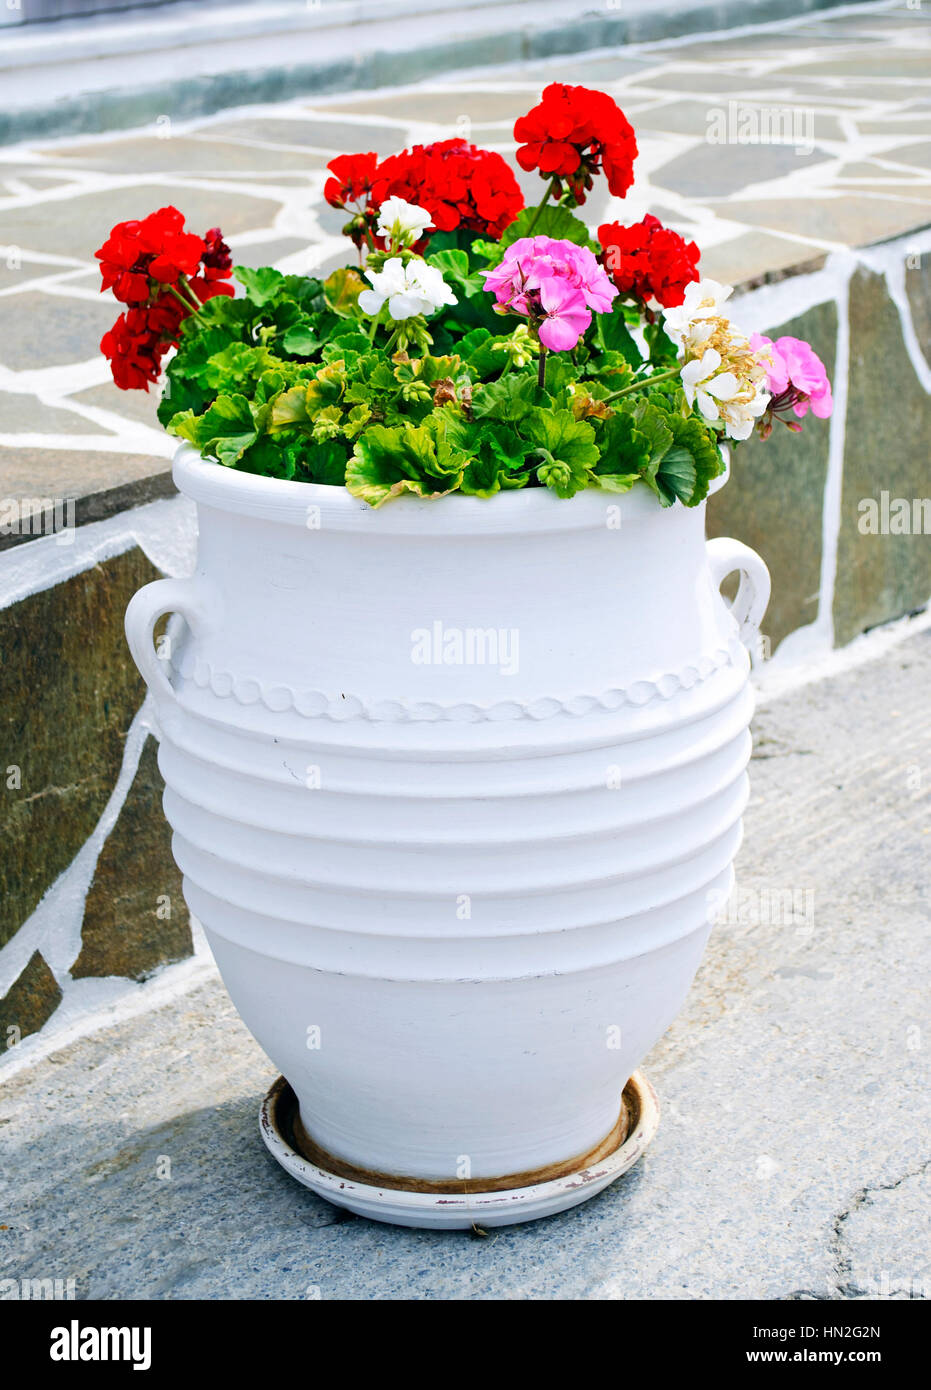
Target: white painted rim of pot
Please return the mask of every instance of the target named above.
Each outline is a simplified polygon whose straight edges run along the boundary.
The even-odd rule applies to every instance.
[[[660,1108],[654,1088],[641,1071],[635,1071],[627,1085],[635,1089],[640,1106],[638,1123],[613,1153],[586,1168],[557,1179],[520,1188],[463,1195],[415,1192],[383,1188],[356,1182],[319,1167],[297,1151],[286,1136],[287,1117],[297,1102],[289,1084],[280,1076],[263,1099],[259,1114],[260,1132],[267,1149],[286,1172],[325,1200],[365,1217],[391,1224],[420,1228],[462,1229],[494,1227],[526,1222],[566,1210],[598,1194],[633,1166],[653,1139],[659,1126]]]
[[[430,499],[408,495],[394,498],[376,510],[341,487],[275,479],[236,470],[202,458],[192,446],[183,443],[174,457],[173,480],[180,491],[201,505],[222,511],[305,528],[366,532],[381,535],[427,535],[498,534],[603,529],[607,507],[620,507],[624,522],[653,517],[662,511],[659,501],[645,485],[636,483],[629,493],[619,495],[596,489],[586,489],[571,499],[561,499],[544,487],[504,491],[489,499],[453,494]],[[727,471],[712,482],[710,493],[717,491],[727,480]]]

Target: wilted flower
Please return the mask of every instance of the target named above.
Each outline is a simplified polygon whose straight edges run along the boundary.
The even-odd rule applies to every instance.
[[[682,304],[664,310],[665,331],[680,348],[679,356],[681,380],[688,403],[697,402],[701,414],[709,421],[722,420],[726,434],[737,441],[748,438],[756,421],[764,414],[770,401],[766,365],[745,334],[719,311],[733,290],[711,279],[686,285]]]

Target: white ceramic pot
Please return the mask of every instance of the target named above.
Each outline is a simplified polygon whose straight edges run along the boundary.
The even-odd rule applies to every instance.
[[[479,498],[397,499],[376,512],[341,489],[265,479],[226,469],[183,447],[174,464],[176,485],[197,503],[200,535],[196,574],[146,585],[127,610],[128,642],[155,699],[168,818],[190,908],[202,922],[236,1009],[296,1092],[305,1134],[334,1161],[403,1184],[541,1180],[596,1150],[617,1125],[622,1087],[680,1009],[709,935],[709,905],[728,894],[746,794],[752,700],[746,646],[768,601],[769,579],[761,559],[734,540],[704,541],[704,507],[662,509],[645,487],[619,498],[588,490],[568,502],[536,489]],[[187,623],[169,664],[155,655],[152,627],[168,611]],[[718,593],[724,575],[742,574],[733,608]]]

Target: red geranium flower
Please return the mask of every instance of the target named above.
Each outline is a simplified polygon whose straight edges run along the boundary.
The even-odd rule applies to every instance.
[[[228,279],[232,271],[232,259],[229,247],[223,239],[220,227],[209,229],[203,238],[205,247],[202,258],[204,270],[204,279],[211,281]]]
[[[219,228],[211,228],[203,238],[185,231],[183,214],[169,205],[142,219],[116,224],[103,246],[95,253],[101,264],[102,290],[112,289],[116,298],[129,306],[101,341],[101,350],[110,361],[113,378],[122,389],[148,388],[148,383],[157,380],[163,355],[172,346],[177,345],[181,322],[203,302],[217,295],[234,295],[233,287],[227,281],[232,271],[232,258]]]
[[[609,95],[583,87],[552,83],[544,90],[541,102],[514,124],[514,137],[520,144],[516,157],[524,170],[538,169],[544,177],[555,178],[560,196],[564,180],[576,204],[582,204],[593,182],[593,175],[601,170],[606,174],[610,193],[622,198],[633,181],[632,166],[638,152],[634,131],[621,110]]]
[[[169,206],[149,215],[145,219],[119,223],[112,230],[107,240],[95,254],[101,262],[102,290],[112,288],[117,299],[128,304],[144,302],[149,298],[151,280],[166,284],[175,283],[181,274],[190,275],[196,273],[206,246],[202,238],[184,231],[184,218],[178,210]]]
[[[223,280],[212,280],[206,277],[194,276],[189,279],[187,283],[189,288],[193,291],[199,301],[204,302],[219,295],[235,297],[235,287]]]
[[[686,284],[699,278],[697,267],[700,253],[696,242],[687,242],[677,232],[663,226],[655,216],[647,214],[641,222],[626,227],[617,222],[601,225],[598,230],[598,237],[603,249],[601,259],[621,294],[638,299],[645,304],[653,297],[664,307],[678,306],[683,302]]]
[[[177,344],[179,326],[185,315],[183,307],[172,296],[164,294],[148,307],[130,307],[103,337],[100,344],[101,351],[110,362],[114,382],[122,389],[149,389],[149,382],[157,382],[161,368],[161,360],[168,348]]]
[[[333,207],[345,209],[349,203],[366,205],[377,166],[377,155],[373,152],[337,156],[326,166],[333,176],[325,182],[324,198]]]
[[[451,139],[424,146],[418,145],[384,160],[378,167],[372,183],[371,198],[376,207],[391,196],[399,196],[428,210],[438,231],[451,231],[460,227],[496,238],[512,223],[524,206],[523,196],[511,169],[499,153],[482,149],[462,139]]]

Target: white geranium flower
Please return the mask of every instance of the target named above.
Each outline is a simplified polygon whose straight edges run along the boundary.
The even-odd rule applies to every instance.
[[[433,227],[430,212],[397,196],[391,196],[380,206],[377,233],[389,240],[391,250],[412,246],[423,237],[425,229]]]
[[[358,299],[359,306],[366,314],[377,315],[387,301],[390,318],[396,321],[407,319],[417,315],[431,313],[442,305],[458,303],[438,269],[417,258],[405,262],[399,257],[392,257],[386,261],[381,271],[366,270],[366,275],[374,288],[363,290]]]
[[[721,414],[717,401],[729,401],[738,394],[740,388],[736,375],[730,371],[719,372],[722,362],[721,354],[713,348],[708,348],[699,359],[690,361],[681,369],[681,378],[688,405],[692,406],[696,401],[703,417],[710,422],[719,419]]]
[[[732,293],[732,287],[723,285],[711,279],[690,282],[685,288],[683,304],[663,310],[665,331],[672,341],[681,347],[688,338],[694,347],[699,347],[713,331],[713,327],[701,321],[721,317],[721,307]]]

